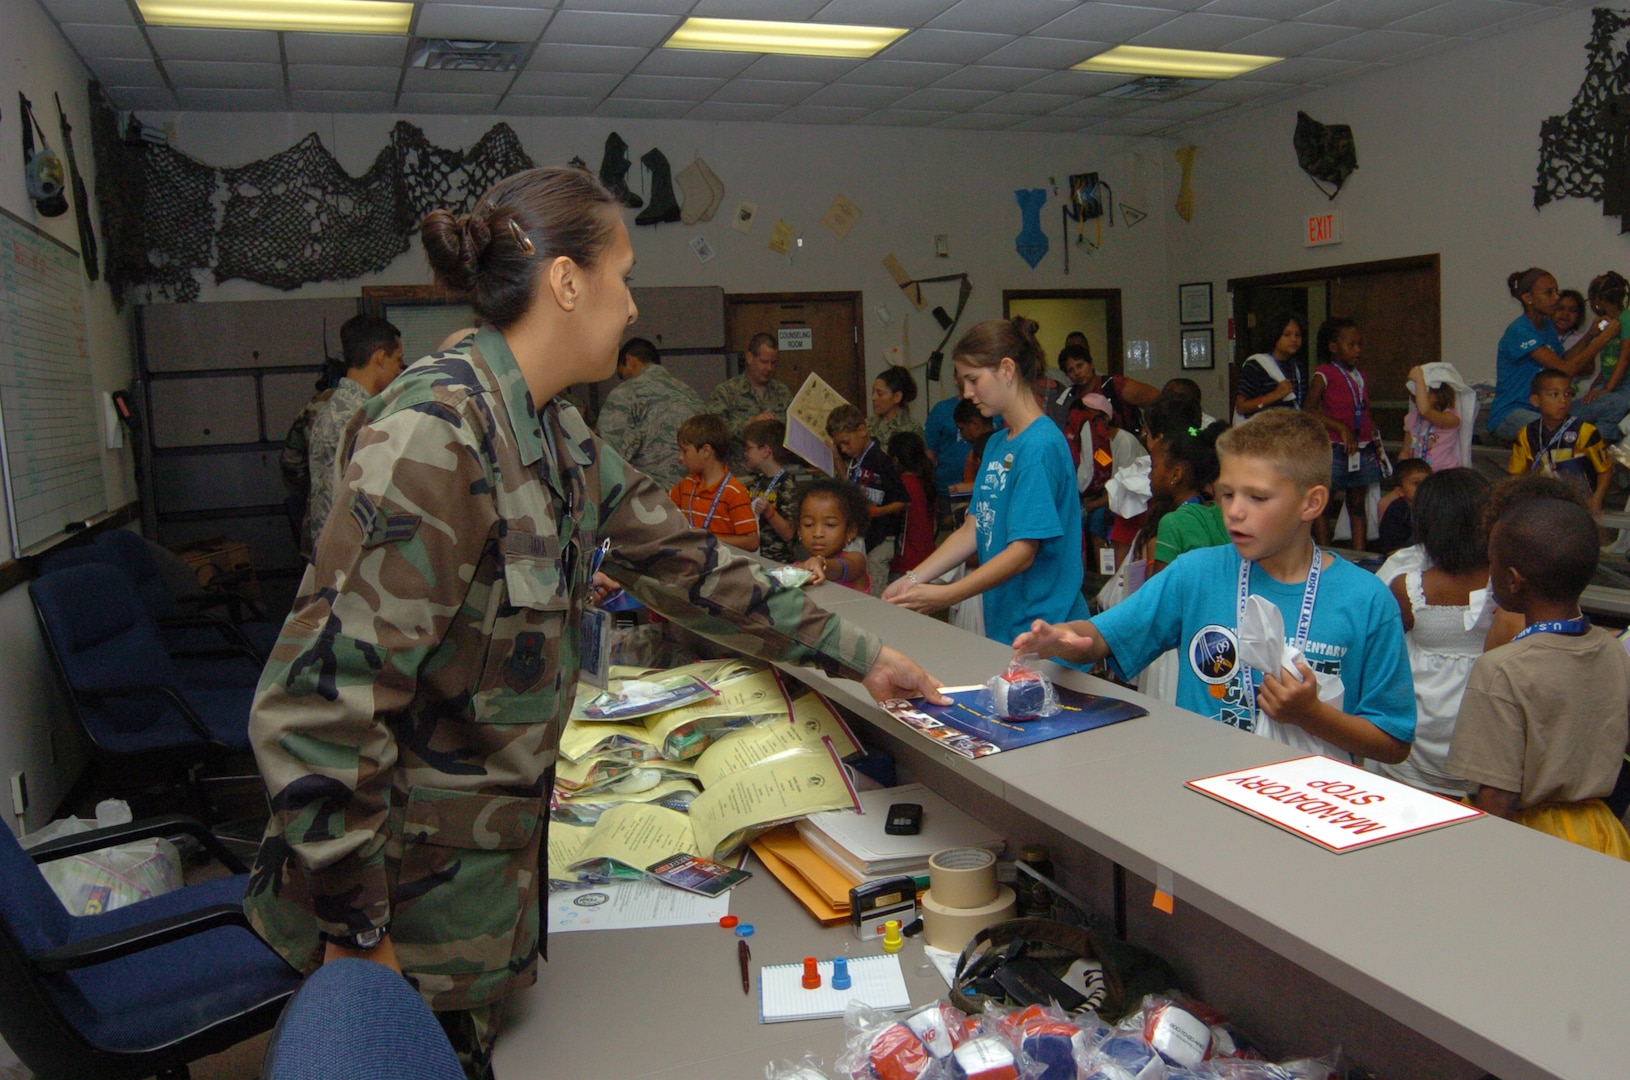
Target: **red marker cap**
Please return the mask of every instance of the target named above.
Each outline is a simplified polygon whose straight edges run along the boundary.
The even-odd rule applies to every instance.
[[[729,929],[737,926],[739,921],[738,917],[734,915],[725,915],[719,919],[719,925],[723,928]]]

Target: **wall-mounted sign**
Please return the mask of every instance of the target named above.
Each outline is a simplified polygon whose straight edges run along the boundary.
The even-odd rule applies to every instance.
[[[808,351],[813,349],[813,329],[806,327],[782,327],[777,329],[778,347],[779,351]]]
[[[1343,241],[1342,216],[1341,211],[1330,211],[1320,214],[1310,215],[1306,220],[1304,239],[1305,246],[1310,247],[1338,244]]]

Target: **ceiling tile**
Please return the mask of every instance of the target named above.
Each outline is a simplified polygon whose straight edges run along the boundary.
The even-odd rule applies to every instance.
[[[1206,13],[1275,19],[1293,19],[1310,13],[1326,5],[1330,0],[1212,0],[1203,7]]]
[[[170,111],[177,109],[177,102],[174,94],[166,89],[109,86],[104,88],[112,105],[119,110],[147,110]]]
[[[1213,114],[1230,107],[1228,103],[1207,101],[1195,101],[1190,97],[1177,100],[1157,103],[1145,106],[1132,115],[1137,119],[1152,118],[1171,120],[1185,120]]]
[[[943,111],[888,109],[874,112],[855,122],[869,125],[926,127],[955,114]]]
[[[291,64],[287,67],[290,90],[335,91],[389,91],[393,96],[403,75],[401,68],[354,65]]]
[[[815,93],[805,100],[805,104],[826,107],[857,107],[869,111],[890,106],[911,92],[911,88],[895,86],[875,86],[839,83],[828,86]]]
[[[883,59],[927,62],[970,63],[983,57],[1015,39],[1012,35],[924,29],[910,32],[879,54]]]
[[[571,72],[525,71],[519,75],[509,91],[513,94],[592,98],[596,102],[617,87],[623,77],[615,74],[600,74]]]
[[[687,13],[693,0],[563,0],[560,5],[563,9],[643,14],[683,15]]]
[[[650,50],[636,70],[641,74],[723,78],[733,78],[758,59],[754,54],[658,48]]]
[[[557,13],[545,31],[542,40],[548,43],[652,47],[660,44],[679,23],[678,18],[668,15],[655,15],[563,10]]]
[[[1267,29],[1275,24],[1268,20],[1212,15],[1204,13],[1187,13],[1131,40],[1134,44],[1153,47],[1201,50],[1214,50],[1248,35]]]
[[[532,10],[519,8],[438,3],[424,3],[420,7],[414,33],[420,38],[449,38],[465,40],[481,40],[530,42],[536,40],[553,13],[547,10]]]
[[[839,80],[846,83],[919,87],[931,84],[959,69],[959,65],[870,59]]]
[[[103,57],[115,59],[151,59],[152,53],[140,30],[134,26],[65,23],[60,26],[62,31],[82,57]]]
[[[1357,65],[1342,61],[1298,57],[1285,60],[1236,77],[1241,80],[1305,84],[1320,82],[1332,78]]]
[[[933,87],[915,91],[897,103],[899,107],[910,109],[920,109],[962,112],[968,111],[1002,95],[995,91],[977,91]]]
[[[289,63],[314,64],[356,64],[376,66],[401,66],[406,52],[408,38],[381,35],[301,33],[290,32],[283,35],[286,56]]]
[[[623,47],[595,47],[587,45],[573,45],[542,43],[536,47],[527,65],[528,71],[560,71],[625,74],[634,70],[649,53],[646,48]]]
[[[1134,80],[1135,76],[1113,73],[1064,70],[1053,72],[1025,87],[1026,91],[1040,93],[1060,93],[1074,95],[1096,94]]]
[[[1013,126],[1012,130],[1019,131],[1064,133],[1077,131],[1089,123],[1096,125],[1097,121],[1092,118],[1053,115],[1053,116],[1032,117],[1021,121]]]
[[[1340,41],[1352,33],[1351,28],[1308,22],[1280,22],[1227,44],[1222,50],[1227,52],[1284,57],[1292,57],[1311,53],[1320,48]]]
[[[88,63],[97,79],[107,86],[118,86],[128,88],[165,88],[165,83],[156,63],[150,60],[93,59]]]
[[[292,90],[290,95],[292,108],[298,112],[341,113],[379,113],[392,111],[396,95],[394,89],[389,91],[346,90]]]
[[[710,101],[699,104],[684,116],[689,120],[714,121],[768,121],[784,111],[786,107],[780,104]]]
[[[701,102],[706,99],[726,83],[723,79],[696,78],[672,76],[659,76],[634,74],[626,77],[614,90],[613,96],[619,98],[635,98],[657,100]]]
[[[1222,80],[1195,92],[1191,97],[1198,100],[1211,100],[1235,103],[1254,101],[1279,92],[1296,89],[1295,84],[1245,80],[1237,79]]]
[[[1032,116],[1050,113],[1072,102],[1077,99],[1071,95],[1016,92],[1003,95],[977,108],[982,111]]]
[[[553,9],[559,5],[556,0],[482,0],[483,5],[492,6],[538,10],[539,9]]]
[[[496,94],[475,94],[418,92],[410,93],[404,92],[398,98],[397,111],[407,113],[486,114],[495,111],[500,97]]]
[[[126,0],[41,0],[50,15],[60,23],[71,23],[109,25],[136,25]]]
[[[489,94],[497,96],[508,90],[515,77],[513,72],[464,71],[452,70],[431,70],[410,67],[403,73],[402,92],[476,95]]]
[[[1471,32],[1468,37],[1479,38],[1515,32],[1540,22],[1547,21],[1567,12],[1554,6],[1530,7],[1528,12],[1511,19]]]
[[[950,116],[933,125],[939,128],[967,130],[1000,130],[1009,128],[1027,118],[1018,116],[984,113],[970,113]]]
[[[165,27],[148,27],[147,34],[160,58],[164,60],[186,60],[264,62],[276,63],[282,61],[277,32],[255,30],[229,30]]]
[[[694,103],[678,101],[669,102],[632,99],[620,99],[608,98],[594,108],[592,115],[604,117],[670,119],[680,118],[694,107]]]
[[[822,88],[822,83],[736,79],[726,84],[712,96],[712,100],[728,102],[771,103],[786,105],[796,104]]]
[[[193,111],[285,111],[287,107],[284,93],[280,90],[211,88],[207,89],[177,89],[177,98],[182,109]]]
[[[800,21],[807,20],[824,6],[828,0],[699,0],[689,14],[700,17],[771,20],[776,21]]]
[[[1044,69],[982,65],[968,65],[938,81],[934,86],[956,89],[1008,91],[1025,87],[1049,73]]]
[[[830,82],[840,78],[862,64],[863,60],[856,58],[810,57],[779,55],[764,55],[756,59],[741,75],[746,78],[759,79]]]
[[[1170,125],[1166,122],[1153,119],[1135,118],[1118,118],[1098,121],[1092,129],[1094,134],[1107,135],[1140,136],[1152,134]]]
[[[1142,107],[1142,103],[1121,99],[1102,97],[1088,97],[1075,102],[1060,109],[1053,115],[1104,118],[1130,115]]]
[[[1507,0],[1450,0],[1450,2],[1390,24],[1388,28],[1401,31],[1437,34],[1448,36],[1468,34],[1492,24],[1515,18],[1535,10],[1535,5],[1511,2]]]
[[[1309,53],[1310,57],[1338,60],[1373,63],[1394,61],[1406,54],[1447,39],[1433,35],[1416,34],[1387,30],[1373,30],[1358,33]]]
[[[1110,47],[1106,42],[1033,36],[1018,39],[986,56],[982,62],[991,65],[1059,70],[1067,68]]]
[[[1332,0],[1332,2],[1311,12],[1307,18],[1317,22],[1373,29],[1380,28],[1396,20],[1412,16],[1440,5],[1444,0]]]
[[[832,0],[813,17],[813,21],[910,28],[924,25],[951,7],[957,0]]]
[[[955,5],[928,24],[931,28],[1023,35],[1067,13],[1077,6],[1078,0],[1004,0],[1000,3],[992,3],[988,0],[960,0]]]
[[[1081,5],[1037,29],[1035,36],[1101,42],[1122,42],[1136,35],[1147,32],[1177,17],[1181,13],[1166,7],[1089,2]]]
[[[589,116],[600,101],[600,97],[564,97],[521,95],[512,94],[505,97],[498,110],[501,114],[515,116]]]
[[[1395,56],[1387,62],[1391,65],[1406,65],[1461,47],[1465,44],[1465,39],[1449,37],[1435,37],[1430,44]]]
[[[777,121],[785,123],[823,124],[849,124],[873,111],[863,107],[840,107],[805,103],[788,108],[777,116]]]
[[[264,90],[275,90],[281,92],[284,84],[282,66],[277,64],[255,63],[233,63],[185,60],[167,62],[166,70],[172,82],[178,90],[185,88]]]

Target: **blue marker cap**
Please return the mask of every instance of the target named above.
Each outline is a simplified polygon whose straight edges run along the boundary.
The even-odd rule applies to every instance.
[[[839,990],[848,989],[851,985],[852,981],[847,969],[847,959],[843,957],[836,957],[833,962],[833,974],[831,980],[831,987]]]
[[[754,935],[755,929],[752,923],[742,923],[735,927],[735,935],[739,938],[746,938]]]

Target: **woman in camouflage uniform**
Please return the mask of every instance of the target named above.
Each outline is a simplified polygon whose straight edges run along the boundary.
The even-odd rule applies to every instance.
[[[438,1014],[471,1077],[490,1075],[490,1052],[505,994],[536,979],[548,806],[558,735],[573,698],[579,667],[579,621],[591,583],[593,554],[604,537],[612,543],[605,567],[647,606],[745,653],[806,663],[861,679],[878,698],[931,692],[938,683],[905,657],[790,590],[778,590],[747,561],[687,526],[664,492],[596,439],[560,392],[610,375],[623,332],[638,314],[627,287],[634,257],[617,203],[587,171],[559,167],[522,172],[493,187],[467,216],[432,211],[421,228],[427,255],[441,283],[468,298],[485,323],[476,334],[417,362],[356,416],[341,442],[342,477],[297,600],[258,689],[249,730],[274,808],[244,904],[261,936],[303,972],[337,956],[362,955],[402,970]]]

